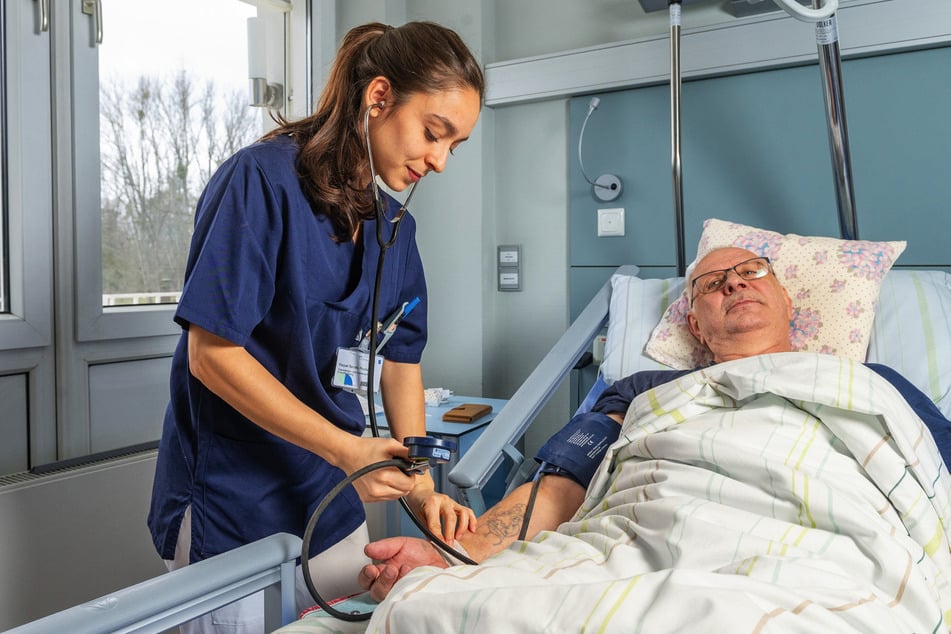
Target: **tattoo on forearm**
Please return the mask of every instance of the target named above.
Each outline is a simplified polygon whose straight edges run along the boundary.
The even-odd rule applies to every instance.
[[[496,545],[504,544],[517,536],[521,528],[526,507],[522,502],[508,508],[492,514],[491,517],[483,517],[479,522],[479,532],[484,532],[489,537],[494,537]]]

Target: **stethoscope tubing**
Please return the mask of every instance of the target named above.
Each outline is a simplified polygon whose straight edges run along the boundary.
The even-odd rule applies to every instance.
[[[419,180],[414,182],[406,199],[393,219],[386,219],[377,181],[369,133],[369,114],[375,108],[384,108],[381,102],[368,107],[364,114],[364,131],[369,164],[376,219],[376,237],[379,247],[379,252],[371,306],[369,346],[368,383],[368,409],[372,436],[380,438],[372,387],[375,379],[375,365],[378,331],[376,327],[385,252],[395,244],[401,223]],[[396,467],[404,470],[415,465],[404,460],[396,458],[367,465],[349,475],[328,492],[309,519],[302,541],[301,566],[305,584],[318,605],[324,610],[336,618],[348,621],[368,620],[373,613],[346,613],[335,609],[320,596],[312,579],[309,566],[309,546],[318,520],[326,507],[343,489],[357,479],[377,469]],[[448,545],[426,527],[413,511],[404,496],[399,498],[400,504],[420,531],[425,535],[434,546],[465,564],[478,565],[472,559]],[[389,240],[383,238],[383,224],[392,224],[393,228]]]

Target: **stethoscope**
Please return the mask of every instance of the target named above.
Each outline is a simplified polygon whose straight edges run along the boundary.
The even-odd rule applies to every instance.
[[[406,198],[394,218],[385,220],[394,227],[389,240],[383,240],[383,228],[385,216],[377,180],[369,132],[369,120],[371,111],[376,108],[383,110],[385,103],[381,101],[368,107],[364,114],[364,136],[368,157],[376,219],[376,237],[380,250],[380,263],[382,268],[383,253],[392,246],[396,241],[400,225],[412,197],[420,180],[414,181]],[[377,284],[379,284],[381,268],[377,269]],[[374,302],[379,294],[375,293]],[[377,309],[374,305],[374,317]]]
[[[382,461],[368,465],[349,475],[329,492],[315,510],[307,524],[302,540],[301,564],[304,581],[310,593],[318,605],[325,611],[336,618],[347,621],[361,621],[370,619],[373,611],[362,613],[348,613],[335,609],[320,596],[311,577],[309,562],[309,547],[313,533],[320,516],[332,500],[348,485],[363,476],[378,469],[396,467],[408,473],[422,473],[425,468],[447,460],[441,456],[446,447],[439,439],[424,437],[406,438],[404,442],[409,448],[409,461],[398,458]],[[372,389],[376,363],[378,328],[374,327],[378,322],[380,292],[385,252],[396,243],[400,226],[419,181],[413,183],[406,198],[393,218],[386,218],[377,180],[369,132],[369,118],[373,109],[384,109],[385,101],[369,105],[364,114],[364,134],[371,176],[371,184],[376,220],[376,239],[379,246],[379,253],[372,298],[369,343],[369,361],[367,373],[369,421],[373,437],[380,437]],[[478,565],[475,561],[446,544],[426,527],[409,506],[404,497],[400,497],[398,501],[417,527],[430,541],[434,546],[465,564]],[[392,225],[392,230],[387,240],[384,235],[384,224]]]

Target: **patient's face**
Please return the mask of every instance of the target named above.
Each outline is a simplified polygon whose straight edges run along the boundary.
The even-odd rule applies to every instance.
[[[792,304],[787,292],[772,273],[757,279],[742,279],[731,270],[720,289],[710,293],[694,295],[693,306],[687,317],[688,326],[696,338],[710,349],[717,362],[759,354],[790,350],[790,323],[792,315]],[[698,263],[688,283],[688,290],[692,280],[708,272],[726,269],[758,255],[746,250],[737,248],[725,248],[712,251]]]

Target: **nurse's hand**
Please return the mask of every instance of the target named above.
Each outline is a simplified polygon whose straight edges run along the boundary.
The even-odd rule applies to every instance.
[[[400,442],[391,438],[351,438],[351,442],[340,448],[332,463],[349,475],[368,465],[396,458],[408,458],[408,449]],[[407,473],[396,467],[387,467],[373,470],[356,479],[353,485],[362,501],[369,502],[392,500],[408,494],[417,484],[419,476]]]
[[[446,568],[447,564],[431,543],[420,539],[404,537],[394,537],[369,543],[364,550],[365,554],[376,563],[365,565],[359,575],[358,580],[361,587],[369,591],[372,598],[377,601],[383,600],[398,580],[417,567],[426,565]]]
[[[444,542],[450,545],[457,539],[467,532],[471,533],[475,532],[477,522],[474,512],[469,508],[458,503],[447,495],[435,492],[432,477],[427,473],[418,477],[417,485],[406,497],[410,507],[433,534],[441,537]]]

